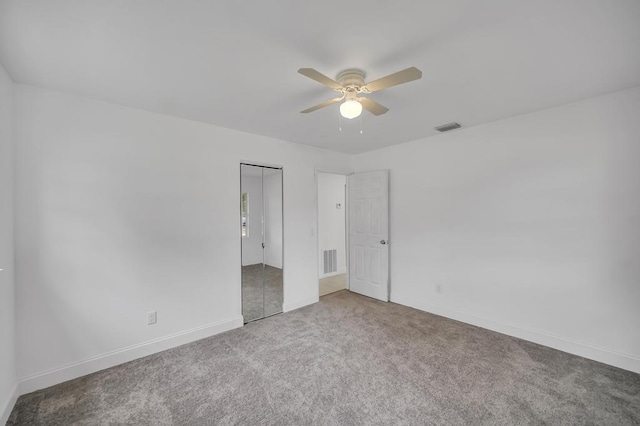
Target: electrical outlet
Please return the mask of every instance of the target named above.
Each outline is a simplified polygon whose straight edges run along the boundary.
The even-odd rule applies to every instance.
[[[436,293],[441,294],[442,294],[443,290],[442,286],[441,284],[437,284],[436,283],[435,288]]]
[[[157,311],[147,312],[147,324],[149,325],[156,324],[157,322]]]

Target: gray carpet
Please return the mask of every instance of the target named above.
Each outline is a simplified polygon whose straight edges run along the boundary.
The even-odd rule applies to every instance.
[[[495,425],[546,424],[640,425],[640,375],[479,328],[390,303],[383,303],[342,290],[322,298],[320,303],[249,324],[244,327],[20,397],[10,417],[9,425],[128,424],[313,425],[396,425],[400,424]]]
[[[282,269],[277,268],[267,265],[257,264],[242,267],[242,301],[243,317],[245,322],[251,321],[282,312],[283,300],[283,276]]]

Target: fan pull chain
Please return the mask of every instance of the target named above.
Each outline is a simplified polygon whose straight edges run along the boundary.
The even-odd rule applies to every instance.
[[[363,134],[363,121],[362,116],[361,114],[359,118],[360,124],[360,134]]]

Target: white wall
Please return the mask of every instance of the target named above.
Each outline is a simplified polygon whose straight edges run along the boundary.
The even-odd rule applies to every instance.
[[[390,169],[391,300],[402,304],[481,325],[640,372],[640,166],[640,87],[604,96],[355,156],[355,170]],[[436,294],[435,284],[443,285],[443,294]]]
[[[265,263],[270,266],[281,269],[283,266],[282,258],[283,248],[283,238],[282,183],[282,173],[279,171],[270,171],[266,168],[264,178],[264,184],[265,236]]]
[[[13,83],[5,70],[0,64],[0,270],[0,325],[0,424],[4,424],[13,405],[15,394],[14,390],[16,383],[15,352],[15,316],[14,275],[13,234],[13,148],[12,125],[12,89]]]
[[[346,176],[337,174],[318,172],[317,180],[318,184],[318,218],[319,266],[318,270],[319,278],[346,272],[346,207],[345,192]],[[322,250],[337,249],[337,273],[324,274],[323,270],[324,260]],[[342,207],[339,209],[336,208],[336,203],[340,203]]]
[[[242,251],[242,266],[261,264],[263,261],[263,254],[262,243],[263,239],[262,230],[262,206],[263,202],[262,197],[262,176],[255,176],[243,173],[241,180],[241,193],[248,193],[248,236],[242,239],[241,245]],[[249,166],[242,166],[243,171]]]
[[[136,345],[203,330],[217,331],[237,325],[241,319],[239,181],[239,163],[252,161],[284,166],[285,232],[284,310],[288,310],[317,301],[316,250],[315,168],[350,169],[348,156],[204,124],[18,84],[15,89],[17,296],[17,323],[19,374],[28,390],[112,364],[121,353],[145,354]],[[146,311],[158,310],[158,325],[146,326]]]
[[[238,203],[240,161],[266,163],[284,166],[285,311],[317,300],[315,168],[350,172],[349,157],[244,133],[22,85],[13,85],[14,116],[17,356],[24,393],[142,354],[146,343],[159,350],[164,339],[171,345],[239,324],[240,312],[240,249]],[[638,257],[640,250],[640,173],[636,163],[640,155],[640,92],[639,88],[352,157],[355,170],[391,169],[391,300],[446,315],[640,372]],[[13,281],[3,272],[2,314],[0,362],[1,392],[11,387],[12,379],[11,322]],[[11,192],[11,163],[4,154],[11,145],[7,95],[0,101],[1,192]],[[4,202],[0,224],[6,254],[11,211]],[[158,325],[146,326],[146,311],[158,310]],[[0,94],[12,90],[8,80],[0,76]],[[435,294],[435,284],[443,284],[444,293]]]

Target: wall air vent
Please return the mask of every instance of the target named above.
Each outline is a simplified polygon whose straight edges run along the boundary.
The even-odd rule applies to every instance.
[[[461,126],[459,123],[454,122],[446,124],[445,124],[434,128],[440,132],[445,132],[456,129],[461,128]]]
[[[329,250],[323,250],[324,264],[324,274],[332,273],[337,271],[337,249],[331,249]]]

